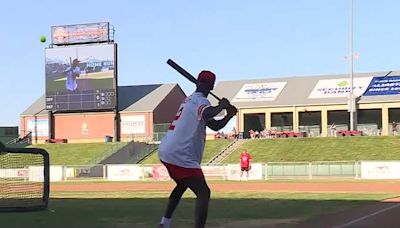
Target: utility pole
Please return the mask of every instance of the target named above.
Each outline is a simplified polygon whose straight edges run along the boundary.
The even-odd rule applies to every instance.
[[[357,111],[356,102],[353,89],[354,88],[353,79],[353,63],[354,59],[353,48],[353,0],[349,0],[350,2],[350,7],[349,5],[350,11],[350,21],[349,25],[350,29],[349,46],[350,51],[349,49],[350,69],[350,91],[348,99],[348,111],[350,115],[350,129],[351,131],[356,130],[356,119]]]

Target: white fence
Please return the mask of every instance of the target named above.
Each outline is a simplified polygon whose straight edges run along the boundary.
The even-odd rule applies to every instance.
[[[324,162],[285,162],[261,163],[253,163],[247,180],[289,179],[305,179],[328,178],[350,178],[373,179],[400,179],[400,161],[350,161]],[[50,181],[57,181],[95,180],[110,181],[137,181],[150,180],[161,181],[170,179],[168,172],[162,164],[143,165],[131,164],[110,164],[108,165],[63,166],[50,166]],[[207,179],[223,180],[240,180],[241,176],[241,170],[239,164],[225,164],[227,165],[207,166],[202,166],[203,173]],[[43,167],[37,166],[26,167],[10,169],[0,169],[0,178],[14,178],[25,179],[28,181],[39,181],[42,177],[36,174],[42,172]],[[247,177],[244,173],[243,178]]]

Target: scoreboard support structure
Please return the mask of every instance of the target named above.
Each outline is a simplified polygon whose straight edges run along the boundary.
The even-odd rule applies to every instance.
[[[48,113],[48,136],[49,140],[54,139],[54,120],[53,111],[49,110]]]

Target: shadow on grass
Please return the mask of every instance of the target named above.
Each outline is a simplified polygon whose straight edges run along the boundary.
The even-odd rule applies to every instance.
[[[1,227],[11,228],[16,227],[33,227],[48,228],[58,227],[63,228],[80,227],[84,228],[93,227],[139,228],[156,227],[162,215],[168,198],[142,198],[108,199],[98,198],[96,199],[52,199],[48,210],[35,212],[13,213],[4,213],[0,214]],[[301,220],[318,215],[347,209],[353,207],[375,202],[374,200],[314,200],[271,199],[257,198],[245,199],[213,198],[210,203],[210,207],[207,227],[248,227],[281,227],[286,224],[295,224]],[[182,228],[193,227],[194,198],[183,198],[174,216],[173,223],[175,228]]]

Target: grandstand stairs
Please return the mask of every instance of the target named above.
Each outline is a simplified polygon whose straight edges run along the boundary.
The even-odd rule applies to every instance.
[[[236,139],[216,155],[207,162],[206,165],[218,165],[238,148],[242,145],[248,140],[246,139]]]
[[[16,138],[12,140],[5,143],[6,147],[13,148],[24,148],[28,146],[32,145],[32,133],[30,133],[21,138]]]
[[[101,161],[99,164],[135,164],[142,160],[150,154],[156,150],[157,150],[158,146],[157,144],[142,142],[131,141],[128,144],[121,148],[117,151]]]

